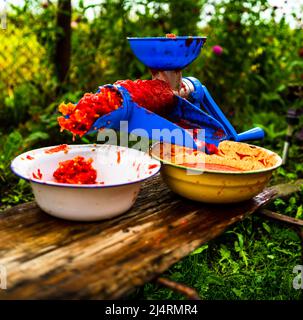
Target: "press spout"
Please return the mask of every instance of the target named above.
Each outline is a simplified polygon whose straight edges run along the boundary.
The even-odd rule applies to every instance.
[[[182,85],[182,71],[180,70],[175,70],[167,71],[151,69],[152,77],[153,80],[157,79],[160,80],[167,82],[170,86],[173,91],[176,95],[180,95],[180,93]]]

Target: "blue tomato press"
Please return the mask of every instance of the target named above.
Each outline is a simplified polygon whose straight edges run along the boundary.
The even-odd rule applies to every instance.
[[[193,148],[199,148],[190,132],[177,124],[187,122],[187,128],[204,129],[206,143],[218,145],[223,140],[245,141],[262,139],[265,133],[261,128],[257,127],[242,133],[238,134],[214,100],[206,88],[198,79],[191,77],[182,78],[182,70],[197,58],[206,40],[206,37],[197,37],[184,36],[174,38],[158,37],[136,38],[127,38],[134,54],[143,64],[150,68],[152,75],[152,79],[158,79],[168,82],[175,94],[177,102],[171,113],[164,118],[140,106],[133,102],[130,95],[126,89],[119,85],[115,86],[121,93],[123,100],[122,107],[96,120],[89,133],[102,128],[109,128],[121,131],[120,121],[128,122],[125,131],[154,140],[177,144]],[[179,134],[175,135],[166,133],[173,133],[176,128]]]

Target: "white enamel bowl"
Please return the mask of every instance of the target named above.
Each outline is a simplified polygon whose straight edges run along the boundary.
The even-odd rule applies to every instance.
[[[140,190],[141,183],[145,180],[159,172],[161,166],[159,161],[151,158],[148,154],[136,150],[118,146],[108,145],[69,145],[67,153],[60,151],[51,154],[44,152],[54,147],[48,147],[34,150],[21,154],[12,161],[11,168],[16,175],[26,180],[30,181],[37,204],[46,212],[57,217],[70,220],[85,221],[90,221],[106,219],[122,214],[132,207]],[[92,165],[97,171],[97,183],[84,185],[58,183],[54,181],[53,173],[57,168],[60,161],[72,159],[77,156],[81,156],[94,159]],[[33,172],[37,177],[38,168],[43,176],[40,180],[33,177]]]

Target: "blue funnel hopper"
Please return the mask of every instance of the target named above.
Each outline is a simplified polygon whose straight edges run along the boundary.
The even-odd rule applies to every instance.
[[[130,46],[135,56],[145,65],[150,69],[166,71],[179,70],[183,69],[195,60],[198,56],[206,40],[206,37],[193,37],[185,36],[183,37],[170,38],[160,37],[134,38],[128,38]]]

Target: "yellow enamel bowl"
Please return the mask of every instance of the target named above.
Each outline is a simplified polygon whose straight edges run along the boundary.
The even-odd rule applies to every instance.
[[[269,155],[273,161],[273,165],[267,168],[247,171],[227,171],[203,169],[194,169],[162,159],[159,155],[159,142],[151,147],[151,156],[162,162],[161,174],[164,181],[172,191],[186,198],[197,201],[208,203],[234,203],[244,201],[250,199],[262,191],[269,181],[274,170],[281,166],[282,160],[280,156],[266,149],[255,146],[249,145],[252,148],[256,148]]]

